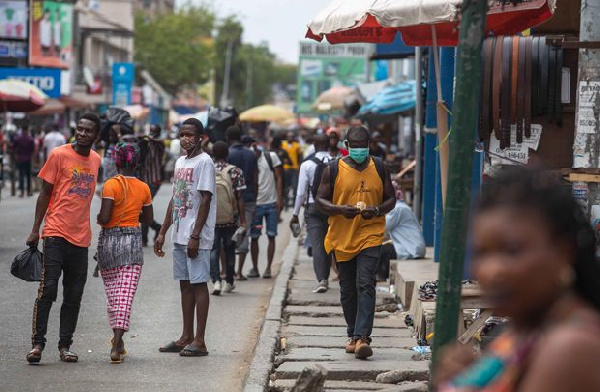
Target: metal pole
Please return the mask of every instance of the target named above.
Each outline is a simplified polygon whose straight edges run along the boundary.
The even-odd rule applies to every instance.
[[[573,163],[574,168],[592,169],[600,167],[600,122],[598,118],[600,110],[600,49],[587,49],[579,49],[578,82],[578,93],[576,117],[575,141],[573,147],[574,158]],[[580,41],[600,41],[600,23],[596,23],[600,17],[600,3],[597,1],[581,0]],[[597,227],[595,222],[598,218],[598,206],[600,202],[600,184],[591,182],[586,185],[589,191],[587,210],[591,215],[593,226]],[[573,183],[579,187],[585,187],[586,183]]]
[[[415,64],[416,95],[415,118],[414,124],[415,134],[415,157],[416,163],[414,175],[413,210],[417,217],[421,217],[421,199],[422,155],[422,89],[421,85],[422,63],[422,55],[420,47],[415,47]]]
[[[231,64],[232,56],[233,42],[231,39],[228,43],[226,53],[226,58],[224,74],[223,90],[220,99],[220,104],[221,108],[228,106],[229,84],[230,78]]]
[[[487,0],[465,0],[463,4],[457,57],[455,98],[453,110],[453,131],[450,136],[449,175],[442,236],[438,294],[436,307],[435,332],[433,351],[433,370],[439,359],[439,348],[456,340],[457,327],[460,308],[461,284],[466,249],[471,183],[474,137],[474,133],[478,125],[478,111],[481,84],[482,60],[481,53],[487,9]]]

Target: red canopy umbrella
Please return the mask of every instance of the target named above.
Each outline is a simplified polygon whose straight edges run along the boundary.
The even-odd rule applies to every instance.
[[[455,46],[458,42],[458,29],[460,10],[464,0],[334,0],[309,23],[306,37],[319,41],[326,37],[331,44],[360,42],[377,43],[392,43],[397,32],[401,32],[404,43],[413,46],[434,46],[434,35],[437,35],[437,43],[442,46]],[[556,0],[521,0],[511,4],[501,4],[495,1],[488,11],[486,23],[487,32],[496,35],[513,35],[527,29],[538,25],[551,18],[556,7]],[[431,26],[436,26],[433,31]]]
[[[34,111],[42,107],[48,98],[47,95],[34,85],[18,80],[10,79],[0,80],[0,111],[7,112],[29,112]]]

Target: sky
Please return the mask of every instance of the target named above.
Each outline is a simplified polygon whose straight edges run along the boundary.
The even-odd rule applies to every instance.
[[[221,17],[232,13],[238,15],[244,26],[243,42],[257,44],[263,41],[268,41],[270,50],[280,59],[288,63],[298,63],[298,57],[299,41],[303,39],[306,32],[306,26],[317,14],[320,10],[328,5],[331,0],[212,0],[209,4],[213,5]],[[203,0],[191,0],[191,4],[201,4]],[[184,4],[189,0],[178,0],[176,4]]]

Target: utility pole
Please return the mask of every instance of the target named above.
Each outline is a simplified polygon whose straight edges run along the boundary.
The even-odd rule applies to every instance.
[[[226,51],[226,57],[224,73],[224,77],[223,88],[222,93],[220,99],[220,105],[222,109],[229,105],[229,89],[231,66],[233,45],[233,41],[229,39]]]
[[[253,95],[253,90],[252,92],[253,86],[253,51],[250,47],[250,54],[248,63],[247,67],[246,84],[246,108],[252,107]]]
[[[481,53],[488,5],[488,0],[469,0],[463,2],[456,68],[456,86],[453,110],[453,131],[450,135],[450,149],[447,192],[445,203],[439,272],[439,282],[435,322],[435,331],[433,351],[433,369],[439,360],[439,348],[456,340],[457,327],[460,308],[461,284],[466,247],[468,224],[468,215],[470,204],[474,135],[478,125],[478,110],[481,85],[482,63]]]
[[[578,169],[589,170],[593,175],[600,167],[600,49],[582,48],[579,52],[578,79],[578,94],[576,116],[575,141],[573,147],[573,167]],[[599,1],[581,0],[580,35],[579,40],[596,42],[600,41],[600,5]],[[579,182],[573,184],[574,193],[578,193],[577,198],[583,203],[583,207],[588,211],[592,223],[595,228],[600,217],[600,183],[594,182]]]

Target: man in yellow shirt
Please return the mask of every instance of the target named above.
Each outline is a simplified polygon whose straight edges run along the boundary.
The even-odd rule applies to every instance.
[[[288,154],[290,162],[284,165],[285,178],[284,182],[285,186],[284,191],[284,200],[286,208],[293,205],[295,198],[298,181],[299,166],[303,158],[302,155],[302,149],[300,143],[296,139],[295,131],[288,131],[286,135],[286,140],[283,141],[281,146]]]
[[[329,227],[324,244],[327,253],[331,254],[340,277],[341,302],[346,323],[349,340],[345,348],[347,353],[354,353],[356,358],[365,359],[373,355],[370,345],[375,310],[376,292],[376,273],[385,231],[385,215],[393,209],[395,204],[395,197],[390,175],[380,159],[369,156],[369,130],[362,125],[348,129],[346,144],[350,156],[332,162],[324,171],[317,195],[317,207],[328,216]]]

